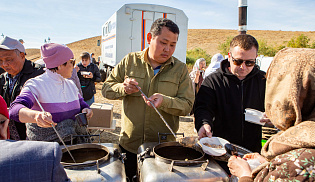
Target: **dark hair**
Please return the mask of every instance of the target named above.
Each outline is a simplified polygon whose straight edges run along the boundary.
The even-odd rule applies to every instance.
[[[81,60],[84,59],[90,59],[90,54],[87,52],[82,52],[80,56]]]
[[[241,34],[236,36],[235,36],[230,43],[230,50],[235,47],[239,46],[241,48],[245,50],[249,50],[253,47],[255,47],[258,53],[258,50],[259,46],[257,40],[252,36],[248,34]]]
[[[53,67],[55,68],[48,68],[50,71],[55,72],[58,70],[58,67]],[[67,62],[63,63],[62,65],[66,66],[67,64]]]
[[[175,34],[178,34],[179,36],[179,29],[177,25],[171,20],[164,18],[160,18],[156,20],[155,20],[151,27],[150,32],[152,35],[152,37],[156,36],[161,34],[161,31],[163,27],[167,27],[168,29],[169,30]]]

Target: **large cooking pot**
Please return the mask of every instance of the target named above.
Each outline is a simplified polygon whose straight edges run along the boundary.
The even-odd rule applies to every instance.
[[[63,155],[61,161],[61,163],[64,167],[74,169],[81,169],[89,166],[98,165],[102,163],[103,163],[109,159],[109,150],[105,146],[97,144],[85,143],[87,144],[81,144],[69,146],[68,148],[76,162],[75,164],[65,147],[62,149]]]
[[[156,160],[161,161],[167,163],[173,163],[174,165],[185,166],[194,165],[204,163],[207,161],[203,160],[205,154],[201,148],[202,147],[187,147],[177,142],[163,142],[165,143],[156,144],[158,145],[154,146],[153,151]]]

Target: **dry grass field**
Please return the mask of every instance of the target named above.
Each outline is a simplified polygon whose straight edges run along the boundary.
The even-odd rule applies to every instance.
[[[218,45],[222,43],[230,36],[236,36],[239,32],[236,30],[210,29],[188,29],[187,46],[187,51],[196,48],[201,48],[211,55],[211,56],[219,52]],[[312,44],[315,40],[315,31],[304,32],[298,31],[280,31],[258,30],[250,30],[246,33],[253,35],[256,39],[261,40],[265,40],[268,45],[285,45],[291,38],[296,37],[302,34],[306,35],[310,40]],[[80,53],[84,51],[90,52],[94,52],[96,59],[101,53],[101,49],[97,45],[97,40],[101,40],[101,36],[95,36],[87,39],[79,40],[75,42],[67,44],[71,49],[74,53],[76,59],[78,60]],[[28,59],[38,58],[40,57],[40,53],[39,49],[26,49]]]
[[[187,50],[189,50],[200,47],[212,56],[217,53],[219,54],[218,45],[224,42],[230,36],[234,37],[234,36],[238,35],[238,31],[234,30],[207,29],[190,29],[188,31]],[[282,45],[286,45],[287,42],[291,40],[291,38],[296,37],[302,34],[310,38],[311,43],[315,41],[315,31],[306,32],[292,31],[280,31],[250,30],[246,33],[252,35],[258,40],[265,40],[269,46]]]
[[[213,55],[219,52],[218,45],[222,43],[230,36],[235,36],[238,34],[237,30],[229,30],[207,29],[188,29],[187,51],[198,47],[204,49],[208,54]],[[250,30],[246,33],[253,35],[256,39],[261,40],[265,40],[268,44],[272,46],[279,45],[285,45],[291,38],[296,37],[302,34],[306,35],[310,40],[312,44],[315,40],[315,31],[308,32],[288,31],[272,31],[254,30]],[[102,82],[96,85],[97,92],[95,96],[96,103],[110,103],[114,105],[114,118],[116,121],[116,129],[113,131],[106,131],[102,133],[101,138],[101,142],[108,142],[117,143],[119,135],[121,123],[120,121],[121,117],[121,100],[109,100],[104,98],[101,93],[101,89],[103,84]],[[78,62],[80,53],[84,51],[90,52],[94,52],[96,59],[101,53],[100,47],[97,46],[97,40],[101,39],[101,36],[97,36],[95,37],[89,38],[71,43],[66,45],[74,52],[75,57]],[[194,132],[194,126],[192,120],[188,118],[182,118],[180,124],[180,128],[178,132],[183,132],[187,136],[197,135]],[[27,59],[34,61],[40,58],[40,53],[39,49],[27,49]]]

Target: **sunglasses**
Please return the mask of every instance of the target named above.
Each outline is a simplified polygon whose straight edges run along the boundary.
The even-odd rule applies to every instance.
[[[234,65],[235,65],[239,66],[243,64],[244,61],[246,63],[244,64],[248,67],[251,67],[255,65],[256,63],[256,59],[250,60],[248,60],[234,59],[231,53],[232,60]]]

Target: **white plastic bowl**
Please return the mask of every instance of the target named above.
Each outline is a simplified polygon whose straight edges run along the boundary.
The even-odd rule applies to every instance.
[[[263,118],[264,118],[263,112],[253,109],[247,108],[245,110],[245,121],[246,121],[256,124],[263,125],[266,124],[259,121]]]
[[[81,75],[90,75],[90,72],[84,71],[80,71]]]
[[[214,137],[208,138],[210,137],[205,137],[200,139],[200,143],[204,152],[209,155],[216,156],[221,156],[225,154],[226,152],[224,146],[226,143],[230,143],[228,141],[222,138],[218,137]],[[223,146],[221,147],[223,148],[215,148],[209,147],[203,144],[205,143],[219,145]]]

